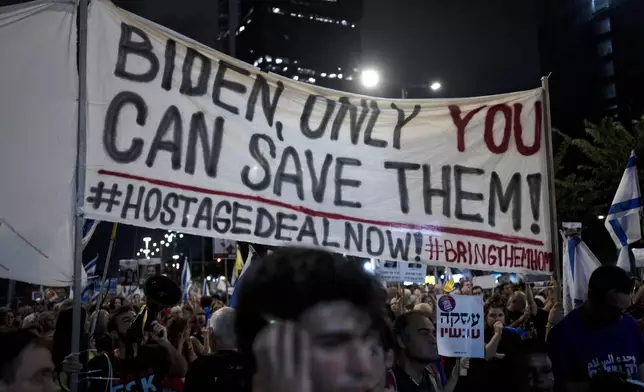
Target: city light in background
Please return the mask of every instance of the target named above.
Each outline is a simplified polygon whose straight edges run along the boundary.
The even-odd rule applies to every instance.
[[[381,83],[381,79],[380,74],[375,68],[366,68],[361,72],[360,77],[360,81],[362,86],[368,89],[373,89],[379,87]],[[436,92],[442,89],[443,85],[440,81],[435,80],[426,85],[410,86],[411,87],[420,87],[427,88],[433,92]],[[403,90],[407,90],[405,86],[402,86]]]
[[[147,260],[154,256],[161,257],[162,253],[162,250],[164,247],[169,248],[172,244],[177,245],[177,238],[181,239],[184,238],[184,234],[170,230],[164,234],[164,239],[154,243],[152,237],[147,236],[142,239],[144,247],[139,249],[136,254],[137,257],[145,257]],[[173,259],[178,260],[179,256],[174,254]]]
[[[374,69],[366,69],[362,71],[361,76],[361,82],[364,87],[369,88],[374,88],[378,86],[380,81],[380,77],[378,72]]]

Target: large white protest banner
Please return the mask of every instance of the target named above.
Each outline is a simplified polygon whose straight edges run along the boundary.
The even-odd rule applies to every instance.
[[[76,161],[78,79],[76,67],[76,17],[74,1],[33,1],[33,2],[0,8],[0,250],[0,277],[41,285],[63,287],[71,285],[73,272],[73,224],[75,191],[74,180]]]
[[[549,234],[545,136],[542,128],[542,89],[498,96],[452,100],[386,100],[326,90],[262,72],[253,67],[209,49],[103,1],[93,1],[90,9],[88,70],[89,118],[85,210],[88,217],[217,237],[275,245],[313,246],[357,256],[467,268],[530,273],[550,273],[552,261]]]
[[[436,333],[439,355],[453,357],[484,358],[484,324],[485,320],[484,315],[483,296],[450,295],[444,295],[437,298],[438,309]]]

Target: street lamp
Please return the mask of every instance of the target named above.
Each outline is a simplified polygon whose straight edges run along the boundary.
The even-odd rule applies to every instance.
[[[601,220],[605,219],[605,216],[604,215],[600,215],[597,217],[600,221]]]
[[[374,88],[379,85],[380,78],[379,73],[374,69],[366,69],[362,71],[361,76],[361,82],[364,87],[369,88]]]
[[[360,78],[362,86],[368,89],[373,89],[377,87],[381,84],[379,72],[373,68],[364,69],[361,73]],[[436,92],[442,89],[442,83],[436,80],[427,84],[415,85],[404,85],[400,86],[401,93],[401,97],[406,100],[408,88],[413,88],[417,89],[419,88],[428,89],[432,91],[432,92]],[[394,86],[397,86],[397,84],[384,83]],[[331,78],[335,76],[334,74],[330,75]]]

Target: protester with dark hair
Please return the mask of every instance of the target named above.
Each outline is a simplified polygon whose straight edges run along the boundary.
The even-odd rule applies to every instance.
[[[113,312],[117,310],[122,306],[123,306],[126,301],[124,297],[120,296],[113,298],[109,303],[109,308],[111,312]]]
[[[395,379],[396,392],[432,391],[437,391],[442,385],[439,370],[428,366],[439,359],[435,331],[435,327],[426,314],[419,311],[411,311],[403,314],[397,318],[394,324],[394,336],[396,344],[396,364],[393,372]]]
[[[527,381],[528,381],[529,392],[554,392],[554,375],[552,369],[552,364],[546,351],[545,342],[534,339],[527,341],[526,351],[527,353],[527,362],[526,362],[528,373]]]
[[[38,321],[40,324],[43,331],[41,337],[48,339],[53,339],[54,329],[55,331],[56,315],[53,311],[46,311],[39,314]]]
[[[527,340],[537,340],[541,343],[544,343],[546,334],[549,312],[539,308],[535,300],[530,283],[525,282],[525,292],[519,291],[515,291],[511,296],[508,302],[506,315],[507,317],[506,321],[509,326],[513,328],[525,331]]]
[[[600,266],[592,273],[588,285],[588,298],[581,306],[567,314],[551,331],[548,340],[548,351],[553,364],[558,388],[562,389],[567,388],[586,392],[590,386],[591,379],[601,373],[619,372],[626,378],[642,380],[644,375],[644,339],[635,319],[622,313],[630,306],[631,281],[624,269],[614,266]]]
[[[92,337],[94,341],[95,347],[98,353],[110,351],[113,349],[113,342],[108,330],[108,325],[110,317],[109,313],[105,310],[101,309],[97,314],[93,313],[91,319],[93,323],[96,316],[96,322]]]
[[[297,392],[311,390],[313,384],[316,392],[332,392],[346,390],[366,391],[375,389],[383,381],[385,365],[375,366],[375,358],[384,358],[380,341],[380,326],[383,322],[384,291],[378,282],[362,268],[362,264],[337,255],[317,250],[284,248],[277,251],[258,262],[254,262],[244,274],[244,284],[238,288],[236,328],[238,343],[244,353],[251,354],[257,367],[257,373],[253,382],[254,390],[266,392]]]
[[[479,296],[484,296],[484,291],[482,287],[477,285],[472,288],[472,295]]]
[[[208,296],[202,296],[200,299],[200,306],[203,308],[211,307],[214,301],[212,297]]]
[[[0,391],[7,392],[56,392],[56,387],[53,376],[54,368],[50,353],[45,342],[36,335],[26,330],[7,330],[0,332]]]
[[[6,307],[0,307],[0,329],[7,328],[11,328],[13,327],[14,315],[13,311],[10,308]]]
[[[210,332],[207,327],[206,322],[206,312],[200,307],[198,307],[195,312],[195,314],[190,321],[190,334],[191,338],[195,343],[196,351],[199,356],[209,353],[210,343],[209,338]]]
[[[471,281],[467,279],[465,279],[461,282],[460,287],[460,294],[463,295],[472,295],[473,289],[473,285]]]
[[[55,329],[53,335],[52,359],[55,366],[55,372],[56,382],[62,390],[69,390],[70,384],[69,371],[80,371],[88,362],[88,353],[87,348],[88,337],[86,331],[83,331],[80,341],[80,353],[71,353],[72,336],[71,334],[73,323],[73,308],[64,306],[61,310],[56,321]],[[84,329],[86,325],[86,312],[84,308],[81,308],[81,325]],[[67,366],[72,363],[71,368]]]
[[[512,283],[508,282],[503,282],[505,283],[502,283],[497,286],[498,292],[498,294],[502,296],[506,301],[510,299],[510,298],[514,292],[514,286]]]
[[[111,316],[108,326],[108,330],[114,341],[115,350],[97,356],[90,360],[88,373],[90,377],[88,391],[93,392],[104,392],[109,385],[113,391],[121,389],[131,392],[147,392],[151,390],[161,391],[166,380],[184,377],[187,365],[181,354],[168,342],[166,329],[155,321],[151,324],[153,329],[152,333],[146,333],[147,341],[141,342],[134,342],[127,334],[137,315],[130,306],[120,306]]]

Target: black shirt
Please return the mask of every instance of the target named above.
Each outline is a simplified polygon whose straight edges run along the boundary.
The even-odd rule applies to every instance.
[[[546,330],[549,314],[549,312],[542,309],[538,309],[537,314],[531,317],[525,322],[515,328],[526,330],[528,339],[537,341],[541,343],[545,343],[545,338]],[[508,325],[510,325],[520,318],[525,313],[521,312],[508,311],[507,313]]]
[[[480,358],[473,358],[469,360],[470,364],[466,376],[460,376],[455,389],[456,392],[480,391],[511,392],[522,391],[527,379],[527,374],[525,364],[525,353],[524,342],[518,334],[503,330],[497,352],[506,356],[502,359],[495,359],[487,360]],[[489,343],[494,334],[492,328],[485,328],[485,344]]]
[[[397,365],[395,365],[393,371],[395,379],[397,392],[436,392],[432,383],[430,379],[430,375],[428,371],[423,371],[423,377],[420,383],[418,383],[411,378],[402,368]]]
[[[98,355],[88,362],[88,375],[89,381],[88,392],[139,392],[161,392],[163,382],[167,376],[170,364],[166,351],[158,345],[152,344],[140,346],[137,357],[129,359],[122,359],[115,356],[112,350]],[[110,385],[109,377],[111,376],[111,389],[106,387]]]
[[[252,389],[252,368],[248,364],[247,358],[240,353],[235,351],[222,350],[215,353],[203,356],[194,361],[190,366],[186,375],[185,379],[183,392],[201,392],[205,391],[212,392],[250,392]]]
[[[94,336],[96,349],[98,353],[112,351],[113,349],[113,342],[111,337],[107,334],[103,334],[103,335],[98,336]]]

